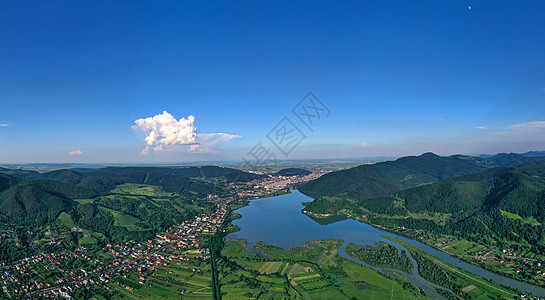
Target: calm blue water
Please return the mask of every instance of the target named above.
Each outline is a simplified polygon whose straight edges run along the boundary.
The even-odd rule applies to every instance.
[[[421,243],[383,231],[363,223],[349,219],[326,225],[321,225],[302,213],[303,203],[314,200],[294,189],[291,194],[259,199],[250,201],[250,205],[235,211],[243,216],[237,220],[232,223],[240,227],[240,231],[234,234],[238,238],[247,239],[250,245],[256,242],[260,241],[287,249],[294,246],[301,245],[308,241],[328,239],[335,240],[343,239],[345,242],[340,250],[344,250],[349,242],[365,246],[373,245],[378,242],[383,241],[394,244],[390,241],[381,237],[380,235],[389,235],[405,241],[462,269],[503,285],[513,287],[540,297],[545,297],[545,289],[543,288],[524,283],[492,273],[476,266],[465,263],[447,254]],[[432,296],[436,294],[430,291],[428,287],[434,285],[417,278],[421,282],[411,281]],[[340,255],[347,258],[345,251],[339,251]],[[401,245],[394,245],[401,248]]]
[[[350,219],[322,226],[301,212],[303,207],[302,202],[308,202],[313,200],[297,191],[291,191],[293,193],[274,197],[252,200],[248,206],[235,210],[244,217],[233,222],[242,229],[236,233],[236,237],[245,238],[251,242],[261,241],[287,249],[294,246],[303,244],[307,241],[322,239],[348,239],[362,245],[374,245],[376,241],[388,241],[378,235],[385,233],[373,227]]]

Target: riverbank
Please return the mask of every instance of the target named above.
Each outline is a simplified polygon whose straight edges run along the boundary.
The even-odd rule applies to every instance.
[[[416,230],[404,227],[389,227],[373,223],[371,219],[364,216],[359,217],[344,211],[338,214],[331,214],[324,218],[303,210],[301,211],[318,222],[336,218],[348,218],[403,237],[420,242],[436,250],[459,259],[471,265],[488,271],[503,277],[514,280],[523,284],[528,284],[538,288],[545,285],[545,268],[545,255],[527,250],[525,251],[517,251],[509,248],[503,249],[496,244],[492,245],[486,245],[472,242],[456,236],[435,233],[422,230]],[[541,296],[545,296],[544,291]]]
[[[463,270],[445,262],[442,260],[426,252],[411,244],[396,238],[385,235],[383,237],[387,239],[400,244],[407,248],[418,262],[421,274],[424,278],[433,282],[436,284],[447,287],[459,296],[461,296],[469,292],[479,289],[489,294],[494,294],[503,297],[518,297],[519,293],[496,283],[490,282],[476,275]]]

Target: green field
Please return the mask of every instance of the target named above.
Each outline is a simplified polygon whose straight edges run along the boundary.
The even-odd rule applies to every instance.
[[[82,204],[93,203],[94,201],[94,199],[75,199],[74,201],[80,204]]]
[[[119,276],[111,282],[110,287],[116,290],[117,294],[115,299],[133,298],[140,299],[169,299],[192,298],[201,298],[208,299],[212,298],[212,291],[210,285],[210,277],[209,266],[205,263],[193,261],[176,264],[172,264],[167,267],[162,266],[157,268],[155,271],[142,274],[135,272],[131,272],[123,277]],[[140,276],[145,278],[141,280]],[[196,269],[200,271],[192,271]]]
[[[309,242],[304,246],[294,247],[286,251],[278,247],[262,243],[255,243],[254,248],[264,255],[259,255],[246,248],[246,241],[229,239],[225,243],[222,254],[227,260],[222,262],[221,275],[221,290],[225,299],[245,299],[257,297],[265,299],[277,299],[281,298],[300,299],[382,299],[386,298],[399,299],[423,299],[428,298],[415,287],[408,283],[403,283],[385,276],[372,270],[342,258],[337,253],[337,249],[343,241],[319,241]]]
[[[80,238],[78,243],[79,243],[80,246],[90,245],[94,245],[98,242],[97,241],[91,232],[87,230],[84,230],[83,235],[84,236]]]
[[[75,227],[75,224],[71,216],[65,212],[62,212],[59,216],[58,218],[66,227],[71,228]]]
[[[127,184],[122,184],[115,187],[110,193],[119,194],[138,195],[145,196],[160,196],[164,197],[171,196],[171,194],[164,191],[162,187],[150,185],[143,184],[125,183]]]
[[[141,220],[131,215],[115,212],[111,214],[113,214],[115,221],[114,225],[124,227],[128,229],[128,230],[135,231],[143,230],[144,229],[136,224],[141,222]]]
[[[283,263],[281,262],[266,262],[262,264],[258,271],[259,273],[264,274],[271,274],[276,273],[279,268]]]

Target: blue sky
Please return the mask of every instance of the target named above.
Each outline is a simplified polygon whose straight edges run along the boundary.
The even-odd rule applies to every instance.
[[[259,141],[280,159],[327,158],[353,158],[373,156],[400,156],[431,151],[445,155],[459,153],[471,154],[537,150],[545,149],[545,1],[339,1],[86,1],[0,1],[0,163],[29,162],[129,162],[139,163],[214,160],[241,160]],[[307,136],[286,157],[265,137],[285,116]],[[316,121],[312,132],[290,111],[310,90],[330,109],[331,114]],[[136,120],[162,115],[164,110],[176,120],[194,116],[189,139],[181,138],[180,123],[153,123],[159,136],[149,146],[144,139],[154,130],[136,127]],[[161,135],[161,130],[175,129],[173,139]]]

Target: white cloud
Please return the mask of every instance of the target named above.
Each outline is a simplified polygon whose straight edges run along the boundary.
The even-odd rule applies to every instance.
[[[504,127],[506,129],[544,129],[545,127],[545,121],[532,121],[530,122],[525,122],[517,124],[515,124]]]
[[[76,150],[70,151],[69,154],[71,156],[81,155],[84,153],[80,150],[78,149]]]
[[[5,124],[0,123],[0,127],[6,127],[11,126],[11,124],[7,124],[3,123]]]
[[[490,129],[486,126],[477,126],[476,129],[483,130],[487,130]]]
[[[220,142],[225,141],[229,141],[236,138],[241,138],[241,136],[224,133],[210,133],[208,134],[199,134],[197,138],[198,143],[190,146],[189,152],[196,153],[218,153],[218,151],[212,149]]]
[[[186,118],[183,117],[179,120],[164,110],[163,113],[155,116],[136,120],[132,128],[136,130],[140,130],[149,134],[145,139],[147,146],[142,152],[148,154],[152,146],[154,151],[163,151],[163,146],[174,145],[191,145],[197,143],[197,135],[196,128],[194,125],[195,117],[191,115]]]
[[[441,122],[445,122],[446,120],[447,119],[439,118],[437,119],[436,120],[436,121]]]
[[[545,121],[534,121],[530,122],[525,122],[502,127],[502,131],[496,133],[496,134],[506,136],[524,138],[538,137],[539,138],[545,137]]]
[[[192,144],[188,150],[188,151],[192,153],[218,153],[218,151],[213,150],[204,148],[199,144]]]
[[[188,151],[192,153],[219,153],[214,148],[219,142],[228,141],[242,136],[223,133],[217,133],[197,134],[197,129],[194,123],[196,118],[191,115],[186,118],[183,117],[178,120],[172,115],[165,111],[163,113],[155,116],[136,120],[132,128],[136,130],[144,131],[148,134],[145,140],[147,144],[146,148],[142,151],[143,155],[149,153],[151,148],[154,151],[163,151],[165,146],[176,145],[190,145]]]
[[[366,142],[364,142],[360,144],[363,148],[371,148],[372,146],[372,145]]]

